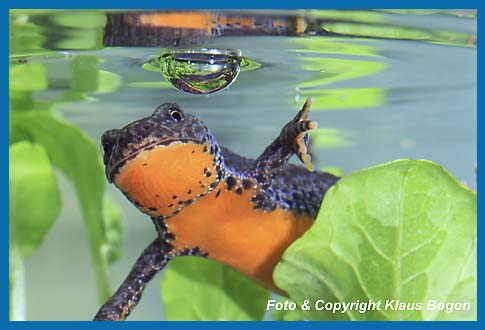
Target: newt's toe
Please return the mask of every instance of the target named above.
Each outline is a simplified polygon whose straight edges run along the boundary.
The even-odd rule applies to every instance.
[[[302,108],[296,116],[293,122],[294,124],[292,128],[294,132],[295,136],[293,142],[296,147],[294,151],[298,157],[309,171],[313,171],[315,169],[311,163],[311,157],[309,153],[307,148],[308,140],[307,133],[308,131],[317,127],[317,123],[312,120],[307,120],[308,115],[312,102],[312,98],[308,98]]]
[[[313,98],[311,97],[309,97],[305,102],[302,108],[298,114],[297,116],[299,120],[306,120],[308,116],[308,113],[313,102]]]
[[[307,135],[306,131],[297,135],[295,142],[297,146],[297,149],[296,154],[298,157],[309,171],[314,171],[314,167],[311,163],[311,157],[309,153],[308,154],[307,142],[308,138],[305,138]]]

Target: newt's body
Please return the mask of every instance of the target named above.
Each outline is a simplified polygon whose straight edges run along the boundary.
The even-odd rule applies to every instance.
[[[144,252],[123,285],[98,313],[95,319],[124,319],[139,299],[146,283],[173,257],[179,255],[197,255],[209,257],[232,267],[268,287],[278,291],[272,280],[272,272],[287,247],[310,227],[316,216],[325,192],[339,179],[331,174],[310,171],[303,167],[285,163],[294,153],[310,168],[309,158],[306,152],[307,131],[314,127],[314,122],[305,119],[311,102],[307,102],[295,118],[284,127],[280,135],[263,153],[257,160],[244,158],[219,145],[205,125],[192,115],[186,114],[175,104],[162,104],[151,116],[132,123],[122,129],[108,131],[103,136],[107,177],[142,211],[151,216],[160,235]]]

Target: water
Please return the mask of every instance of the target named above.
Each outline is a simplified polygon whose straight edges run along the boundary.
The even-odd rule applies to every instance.
[[[47,73],[47,88],[35,90],[33,99],[52,105],[67,119],[80,127],[98,144],[103,132],[150,114],[157,105],[167,101],[175,102],[204,121],[222,145],[248,157],[256,157],[302,105],[306,97],[315,97],[310,117],[319,123],[319,128],[312,136],[313,161],[316,168],[336,166],[346,173],[399,158],[429,159],[442,165],[458,179],[475,189],[476,137],[476,19],[473,12],[389,12],[313,11],[305,23],[310,32],[319,31],[317,21],[323,17],[330,17],[323,26],[326,32],[300,36],[302,11],[275,24],[269,15],[290,13],[278,11],[253,12],[258,29],[249,36],[248,26],[227,19],[211,37],[182,34],[179,39],[168,38],[166,44],[176,43],[185,49],[198,48],[239,50],[244,58],[252,61],[251,67],[232,77],[227,85],[210,86],[207,90],[222,89],[212,95],[197,95],[181,92],[161,77],[161,69],[148,65],[153,58],[162,55],[160,47],[101,47],[106,19],[104,12],[59,12],[33,16],[29,11],[11,16],[11,61],[25,61],[29,64],[41,63]],[[41,247],[26,263],[27,277],[27,318],[34,320],[67,319],[91,319],[98,307],[96,288],[87,241],[73,188],[59,172],[63,204],[61,216]],[[151,222],[141,214],[113,187],[109,187],[110,195],[121,205],[124,215],[121,260],[110,267],[112,286],[117,287],[142,249],[156,236]],[[129,319],[155,320],[163,317],[159,291],[159,276],[149,285],[141,302]]]

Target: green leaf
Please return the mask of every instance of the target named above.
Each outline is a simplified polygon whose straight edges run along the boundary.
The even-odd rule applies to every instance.
[[[98,69],[99,58],[97,56],[89,55],[78,55],[71,60],[71,69],[72,73],[71,84],[71,90],[67,93],[65,95],[64,99],[71,101],[77,101],[86,99],[85,93],[92,92],[98,94],[111,93],[118,89],[122,84],[121,77],[114,73]]]
[[[122,223],[122,211],[112,199],[105,193],[103,203],[103,220],[106,242],[103,247],[105,256],[110,263],[114,262],[120,258],[121,252],[121,245]]]
[[[348,39],[343,38],[327,37],[329,36],[321,37],[316,36],[311,38],[298,38],[291,39],[297,49],[292,49],[291,52],[308,53],[337,54],[344,55],[366,56],[373,57],[379,57],[379,49],[373,46],[361,44],[357,44],[353,42],[348,43]]]
[[[38,25],[32,23],[28,21],[28,16],[23,13],[16,14],[10,10],[9,15],[9,54],[22,55],[31,55],[37,53],[43,53],[48,52],[42,47],[47,38],[42,28]]]
[[[21,91],[32,91],[45,90],[47,87],[47,73],[45,67],[42,63],[29,63],[21,65],[15,65],[9,69],[9,88],[14,90]]]
[[[314,111],[348,109],[361,109],[380,106],[386,103],[387,95],[388,91],[383,88],[349,88],[331,89],[324,88],[320,89],[303,90],[300,94],[300,98],[304,99],[308,97],[313,97],[312,110]],[[344,75],[347,73],[343,72],[341,73]]]
[[[174,259],[165,273],[161,283],[161,293],[164,305],[165,316],[167,320],[261,320],[264,316],[267,302],[270,292],[229,267],[208,259],[197,257],[180,257]]]
[[[25,320],[26,299],[25,298],[25,272],[23,260],[20,251],[10,238],[9,251],[9,319],[13,321],[21,321]]]
[[[442,30],[419,29],[393,25],[376,25],[357,23],[326,22],[321,25],[321,28],[327,32],[335,33],[341,35],[351,35],[355,37],[364,36],[364,37],[383,38],[403,40],[416,40],[441,43],[439,44],[468,46],[468,41],[471,35],[464,33]]]
[[[362,22],[371,23],[384,23],[388,21],[389,17],[382,13],[373,11],[355,10],[305,10],[305,14],[307,15],[311,13],[312,17],[319,18],[325,20],[332,20],[349,22],[350,21]]]
[[[55,13],[57,14],[51,16],[52,21],[58,25],[68,27],[88,30],[97,28],[104,29],[106,23],[107,17],[106,19],[107,14],[102,11],[96,11],[74,10],[69,10],[65,11],[61,11]]]
[[[103,48],[103,42],[104,28],[106,24],[106,13],[102,11],[90,11],[71,10],[59,12],[49,18],[60,28],[65,27],[64,32],[55,42],[55,47],[58,49],[79,49],[83,50],[88,49],[99,49]]]
[[[91,55],[80,55],[74,57],[71,61],[72,78],[71,79],[71,87],[72,91],[79,92],[95,92],[98,88],[98,70],[97,65],[99,60],[97,56]]]
[[[28,132],[35,143],[41,144],[46,149],[53,164],[59,168],[74,184],[81,207],[90,242],[90,247],[97,279],[99,298],[103,302],[110,296],[109,280],[107,270],[107,257],[103,252],[106,241],[103,222],[103,199],[105,188],[104,170],[99,152],[98,146],[83,132],[76,126],[57,117],[53,113],[45,111],[28,111],[24,112],[15,112],[10,113],[11,129],[14,131],[18,130]]]
[[[60,211],[61,202],[55,175],[46,151],[43,146],[24,141],[16,143],[9,148],[9,199],[10,225],[12,237],[24,258],[30,256],[35,249],[41,244],[45,236],[54,223]]]
[[[111,93],[115,91],[121,87],[122,83],[121,77],[118,75],[114,73],[107,71],[102,70],[98,70],[98,81],[99,79],[98,87],[95,93],[100,94]]]
[[[457,319],[474,320],[476,316],[476,193],[461,185],[443,168],[429,161],[400,160],[357,172],[343,178],[326,194],[315,224],[286,251],[274,274],[275,283],[288,293],[289,297],[300,304],[306,299],[313,303],[319,299],[346,303],[371,300],[382,302],[382,309],[363,313],[356,311],[334,313],[312,309],[304,312],[306,318],[313,320],[329,319],[430,320]],[[427,309],[429,300],[441,302],[470,302],[471,309],[467,311],[442,312]],[[422,310],[393,311],[384,307],[387,299],[398,299],[402,302],[419,302],[423,304]]]
[[[348,132],[334,128],[318,128],[310,131],[310,137],[312,142],[312,146],[316,148],[339,148],[346,147],[352,145],[352,142],[348,138]]]
[[[315,78],[305,82],[299,83],[298,88],[313,88],[341,81],[363,77],[383,71],[387,66],[387,64],[375,61],[354,60],[334,58],[310,57],[301,57],[302,69],[306,71],[313,71],[317,72]],[[375,99],[380,100],[378,89],[357,90],[353,92],[349,89],[345,90],[337,90],[338,95],[343,92],[351,97],[352,103],[355,103],[355,94],[372,91],[372,94],[378,94],[368,97],[371,101]],[[366,104],[371,102],[366,99]],[[323,93],[332,93],[330,92],[324,91]],[[331,99],[335,102],[335,98]]]
[[[298,308],[294,310],[289,310],[279,309],[281,310],[273,309],[272,312],[272,317],[274,321],[303,321],[304,317],[302,313],[300,308]],[[280,297],[279,298],[275,300],[278,302],[285,303],[285,301],[291,302],[292,301],[286,298]]]

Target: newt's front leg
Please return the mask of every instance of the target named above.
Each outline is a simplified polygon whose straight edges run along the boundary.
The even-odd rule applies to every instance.
[[[173,247],[169,244],[157,238],[146,248],[136,262],[129,274],[116,292],[100,309],[94,318],[95,321],[112,320],[110,321],[121,320],[125,320],[141,298],[143,291],[150,280],[175,256],[173,253]]]
[[[198,255],[205,256],[197,248],[178,251],[175,250],[172,245],[159,238],[157,238],[145,249],[120,287],[99,310],[94,318],[95,321],[120,321],[125,320],[136,306],[139,301],[146,286],[150,281],[159,271],[163,269],[170,260],[177,256],[186,255]]]
[[[146,286],[158,272],[164,268],[170,260],[177,256],[194,256],[196,255],[205,257],[206,255],[197,248],[181,250],[176,251],[173,246],[160,238],[157,238],[145,249],[138,259],[128,275],[118,289],[99,310],[93,321],[124,321],[139,302],[142,294]]]
[[[292,120],[283,127],[279,135],[264,151],[256,160],[255,177],[263,186],[269,186],[273,179],[277,174],[279,170],[289,159],[295,153],[310,172],[314,170],[310,160],[310,156],[307,151],[308,137],[307,132],[317,126],[316,122],[311,120],[307,120],[308,113],[312,102],[312,98],[308,98],[302,108]]]

